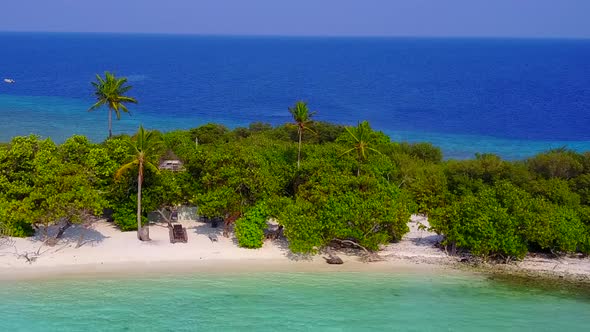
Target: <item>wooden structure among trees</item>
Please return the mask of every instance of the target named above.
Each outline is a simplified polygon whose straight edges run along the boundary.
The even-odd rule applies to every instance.
[[[169,149],[160,161],[158,167],[161,171],[162,170],[181,171],[184,170],[183,166],[183,162],[171,151]]]
[[[163,160],[159,165],[159,169],[171,170],[174,171],[179,171],[183,170],[183,165],[181,161],[179,160]]]

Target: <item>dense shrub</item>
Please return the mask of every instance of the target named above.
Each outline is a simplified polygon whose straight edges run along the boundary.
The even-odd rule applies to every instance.
[[[532,171],[542,177],[547,179],[551,178],[570,179],[579,175],[584,170],[583,161],[583,157],[574,152],[564,149],[559,149],[539,154],[534,157],[527,160],[527,164]]]
[[[0,225],[0,236],[24,237],[29,237],[34,235],[35,231],[30,223],[20,220],[19,221],[9,222],[5,222]]]
[[[432,145],[432,144],[427,142],[411,143],[403,142],[393,146],[395,153],[403,153],[409,155],[413,157],[429,163],[438,163],[442,162],[443,156],[441,149]]]
[[[235,232],[239,247],[252,248],[258,248],[262,247],[264,239],[264,231],[267,227],[267,222],[269,215],[269,210],[265,203],[260,203],[247,211],[244,215],[235,222]]]
[[[426,163],[421,160],[417,160],[406,154],[396,154],[393,158],[396,164],[395,177],[395,181],[410,194],[416,205],[416,212],[423,213],[427,213],[432,209],[444,205],[446,199],[448,195],[447,188],[447,178],[442,167],[436,164]]]
[[[113,209],[113,213],[112,217],[115,224],[123,231],[132,231],[137,230],[137,212],[136,207],[132,204],[121,204],[123,205],[118,205]],[[148,220],[146,216],[142,216],[142,226],[148,224]]]
[[[552,203],[542,198],[535,198],[526,192],[507,182],[501,182],[493,186],[487,186],[474,195],[463,196],[448,206],[435,210],[430,219],[431,226],[438,232],[445,235],[444,245],[468,249],[475,255],[494,258],[522,257],[530,250],[541,250],[555,252],[564,252],[587,251],[588,243],[588,228],[580,219],[574,209]]]
[[[557,178],[552,178],[547,180],[541,179],[535,181],[531,181],[527,189],[532,194],[545,198],[549,201],[559,205],[570,207],[576,207],[581,203],[580,196],[571,190],[568,181]]]
[[[455,161],[451,161],[448,163],[445,171],[447,175],[450,191],[457,194],[466,194],[475,193],[482,188],[483,185],[492,185],[497,181],[510,178],[512,169],[510,163],[504,161],[498,156],[491,154],[477,154],[475,160]]]
[[[98,189],[98,184],[92,170],[88,164],[88,153],[94,146],[81,136],[75,136],[58,146],[49,139],[41,140],[35,136],[15,137],[9,146],[0,150],[0,218],[5,232],[14,236],[29,236],[36,225],[48,226],[64,220],[74,223],[80,223],[90,214],[95,214],[102,210],[105,202],[102,194]]]
[[[289,241],[291,250],[295,252],[313,252],[336,239],[353,241],[370,250],[377,250],[380,245],[399,240],[408,230],[407,222],[410,216],[408,205],[397,186],[378,180],[367,175],[356,177],[345,173],[333,174],[339,170],[324,167],[323,172],[319,171],[304,180],[297,190],[296,197],[290,204],[285,207],[279,218],[279,222],[285,226],[285,234]]]
[[[587,228],[581,221],[575,211],[567,207],[559,206],[540,200],[536,200],[534,205],[529,207],[528,212],[532,217],[528,219],[529,223],[525,225],[525,236],[531,248],[554,252],[565,252],[586,251],[587,233]]]
[[[446,235],[443,244],[453,251],[457,248],[462,248],[470,250],[472,254],[486,258],[491,257],[505,258],[510,257],[523,257],[527,252],[526,242],[519,232],[519,222],[516,216],[512,214],[509,208],[500,203],[496,197],[496,193],[493,188],[484,188],[475,195],[468,195],[443,208],[436,209],[430,216],[431,227],[441,234]]]
[[[576,193],[580,198],[580,202],[586,205],[590,205],[590,173],[586,174],[583,174],[571,180],[570,180],[572,191]]]
[[[191,141],[195,142],[195,140],[198,140],[198,144],[206,144],[221,143],[228,142],[230,138],[230,132],[228,128],[222,125],[218,124],[209,123],[204,125],[190,130],[190,135]]]

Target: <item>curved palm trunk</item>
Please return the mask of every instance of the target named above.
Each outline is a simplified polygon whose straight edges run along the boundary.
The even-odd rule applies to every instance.
[[[108,138],[111,138],[112,136],[112,109],[109,108],[108,115],[108,122],[109,130],[109,134]]]
[[[298,132],[299,136],[298,147],[298,159],[297,164],[298,170],[300,167],[301,153],[302,135],[302,130],[299,126]]]

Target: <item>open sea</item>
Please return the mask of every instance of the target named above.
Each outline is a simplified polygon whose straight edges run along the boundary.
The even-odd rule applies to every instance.
[[[105,111],[90,113],[86,111],[93,102],[91,83],[96,74],[108,70],[127,77],[134,87],[131,94],[141,102],[131,107],[132,116],[125,115],[113,125],[115,133],[133,133],[139,125],[162,130],[193,127],[210,122],[222,123],[231,127],[244,126],[256,120],[279,125],[291,120],[287,108],[297,100],[305,100],[317,114],[316,119],[354,125],[361,120],[369,120],[374,128],[384,131],[396,140],[429,141],[442,147],[447,158],[470,158],[477,152],[492,152],[511,159],[522,158],[547,149],[565,146],[582,151],[590,150],[590,40],[496,39],[231,37],[155,35],[21,33],[0,33],[0,79],[9,78],[16,80],[15,84],[0,83],[0,141],[8,141],[13,136],[33,133],[60,141],[73,134],[84,134],[99,142],[107,136],[107,116]]]
[[[590,297],[586,294],[519,286],[489,280],[483,277],[364,273],[255,273],[246,274],[145,277],[136,278],[0,282],[0,331],[279,331],[535,331],[587,331],[590,324]]]
[[[343,38],[220,37],[194,36],[21,33],[0,33],[0,142],[9,141],[13,136],[33,133],[60,142],[74,134],[83,134],[98,142],[107,137],[107,113],[86,111],[93,102],[91,84],[96,74],[108,70],[129,78],[139,105],[131,106],[132,116],[124,115],[112,125],[115,133],[133,133],[139,125],[162,130],[190,128],[214,121],[234,128],[258,121],[280,124],[291,120],[287,108],[301,98],[318,112],[315,119],[353,125],[364,119],[396,140],[429,141],[443,148],[446,158],[471,158],[477,152],[492,152],[511,159],[523,158],[544,150],[565,146],[581,151],[590,151],[590,40]],[[420,331],[585,331],[590,325],[590,295],[502,283],[475,276],[357,273],[255,273],[214,275],[210,274],[151,277],[0,282],[0,331]],[[3,83],[4,77],[16,80],[14,84]]]

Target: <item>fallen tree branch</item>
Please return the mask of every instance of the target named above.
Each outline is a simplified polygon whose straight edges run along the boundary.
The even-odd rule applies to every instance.
[[[353,241],[349,240],[343,240],[335,238],[332,240],[337,242],[349,244],[357,247],[363,249],[365,253],[369,254],[370,252],[370,251],[361,245]]]
[[[172,222],[170,218],[168,218],[164,212],[170,208],[166,206],[167,207],[160,208],[156,210],[160,215],[166,222],[168,226],[168,228],[172,228]]]
[[[332,240],[343,244],[349,244],[359,248],[363,250],[364,252],[364,256],[363,260],[366,262],[370,262],[381,261],[384,259],[382,257],[378,255],[378,253],[371,251],[363,246],[353,241],[349,240],[343,240],[335,238]]]
[[[30,264],[31,264],[36,261],[38,257],[42,254],[40,251],[43,245],[43,243],[37,250],[36,252],[28,252],[28,251],[21,254],[18,251],[18,247],[17,249],[15,245],[14,247],[15,251],[15,256],[19,259],[24,259]]]

